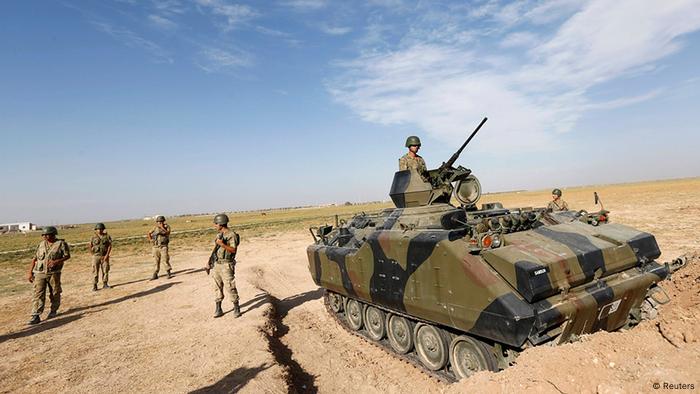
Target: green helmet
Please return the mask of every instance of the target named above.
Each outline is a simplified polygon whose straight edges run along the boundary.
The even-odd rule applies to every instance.
[[[217,214],[214,219],[214,223],[218,225],[224,225],[228,224],[229,220],[228,216],[224,214]]]
[[[415,146],[421,146],[421,142],[418,136],[409,136],[406,141],[405,147]]]
[[[552,195],[557,195],[555,196],[561,197],[562,195],[562,191],[560,189],[556,188],[552,190]]]
[[[94,230],[105,230],[106,228],[104,224],[102,223],[97,223],[94,228]]]
[[[158,217],[157,215],[156,222],[165,222],[165,217],[161,215],[159,215]]]
[[[42,235],[57,235],[58,233],[57,228],[52,226],[48,226],[43,228]]]

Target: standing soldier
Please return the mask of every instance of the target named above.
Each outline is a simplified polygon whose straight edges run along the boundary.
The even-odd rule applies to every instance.
[[[223,316],[223,312],[221,307],[221,303],[224,297],[224,286],[228,288],[230,298],[233,303],[233,316],[236,318],[240,316],[239,298],[235,282],[235,266],[236,262],[235,258],[240,239],[239,235],[228,228],[229,217],[224,214],[215,215],[214,222],[218,232],[215,242],[215,246],[212,255],[214,262],[213,266],[209,265],[204,269],[208,272],[213,269],[212,277],[214,282],[214,286],[216,307],[214,317],[217,318]]]
[[[554,212],[563,211],[569,211],[568,204],[561,198],[562,194],[562,190],[556,188],[552,190],[552,201],[548,205],[546,210]]]
[[[112,247],[112,239],[105,231],[106,226],[102,223],[97,223],[94,228],[95,232],[90,242],[90,251],[93,256],[92,261],[93,279],[93,291],[98,291],[97,287],[100,270],[102,270],[103,289],[107,289],[111,287],[108,284],[108,275],[110,267],[109,260]]]
[[[157,280],[159,272],[161,260],[166,267],[168,280],[172,277],[171,270],[172,268],[169,262],[169,255],[168,251],[169,237],[171,233],[171,229],[169,225],[165,223],[165,216],[157,216],[156,221],[156,226],[146,235],[153,245],[154,271],[151,280]]]
[[[55,317],[60,304],[61,296],[61,272],[64,262],[70,258],[70,253],[68,244],[63,239],[57,239],[57,228],[50,226],[44,228],[42,235],[43,239],[39,244],[31,263],[28,276],[29,283],[33,283],[34,288],[31,318],[28,324],[38,324],[40,321],[40,315],[44,310],[47,286],[48,287],[51,306],[47,319]]]
[[[399,171],[405,170],[414,169],[424,178],[427,171],[426,165],[424,159],[418,155],[418,152],[421,147],[421,140],[416,136],[409,136],[406,141],[405,145],[409,150],[406,154],[399,159]]]

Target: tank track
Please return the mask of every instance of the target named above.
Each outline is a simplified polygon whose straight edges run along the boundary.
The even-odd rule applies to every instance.
[[[329,291],[325,290],[323,299],[327,311],[345,331],[377,347],[382,349],[394,357],[411,365],[425,374],[443,383],[450,384],[457,382],[458,380],[451,370],[449,370],[449,365],[442,369],[437,371],[433,371],[425,368],[418,358],[415,349],[406,354],[398,354],[393,350],[386,337],[379,341],[375,341],[368,336],[364,327],[360,330],[356,331],[347,326],[344,311],[335,314],[331,308],[329,302]],[[386,312],[400,315],[416,323],[423,321],[409,316],[372,305]],[[371,304],[357,300],[363,307]]]

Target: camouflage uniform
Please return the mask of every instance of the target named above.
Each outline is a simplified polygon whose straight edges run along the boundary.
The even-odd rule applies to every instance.
[[[399,171],[410,169],[415,169],[418,173],[422,175],[427,172],[427,168],[424,160],[421,156],[417,155],[414,157],[409,153],[407,153],[399,159]]]
[[[168,248],[169,240],[169,235],[165,235],[159,226],[155,226],[151,232],[153,236],[152,240],[153,244],[154,270],[153,277],[157,278],[160,268],[161,260],[165,266],[165,268],[169,276],[172,268],[169,262],[169,252]],[[163,225],[166,230],[170,232],[170,226],[165,223]]]
[[[569,209],[568,205],[563,199],[559,198],[559,199],[551,201],[548,205],[547,208],[548,210],[553,212],[564,211],[568,211]]]
[[[235,282],[235,253],[231,253],[220,246],[217,250],[217,261],[213,268],[213,273],[212,277],[214,281],[215,302],[220,303],[224,297],[224,286],[228,287],[228,293],[233,303],[237,306],[239,302],[239,298]],[[238,241],[236,233],[230,229],[226,229],[226,231],[218,235],[216,239],[222,239],[226,245],[236,248],[238,247]]]
[[[110,268],[109,260],[105,261],[105,257],[112,243],[111,235],[105,233],[104,235],[95,234],[91,239],[91,250],[93,254],[92,263],[93,285],[96,286],[98,282],[100,270],[102,270],[102,280],[104,285],[108,285],[108,276]]]
[[[34,289],[33,293],[32,312],[32,316],[38,316],[43,312],[45,304],[46,292],[48,286],[51,305],[50,311],[55,314],[60,305],[61,297],[61,272],[63,264],[55,265],[49,270],[47,261],[70,257],[70,252],[68,244],[63,239],[56,239],[52,244],[45,240],[41,241],[38,246],[35,254],[36,262],[33,269],[34,278],[33,285]]]

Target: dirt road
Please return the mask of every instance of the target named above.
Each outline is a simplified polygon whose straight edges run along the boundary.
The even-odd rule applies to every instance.
[[[234,320],[230,314],[213,320],[213,297],[210,280],[200,269],[207,255],[204,251],[174,253],[175,278],[147,282],[151,260],[145,255],[114,256],[113,289],[92,293],[87,258],[72,259],[64,270],[64,298],[60,316],[36,326],[26,326],[29,305],[27,293],[0,296],[0,392],[77,392],[290,392],[452,392],[655,392],[654,383],[676,388],[683,383],[700,390],[700,345],[697,324],[700,319],[700,252],[697,248],[690,217],[677,210],[674,217],[668,217],[673,211],[667,205],[647,215],[647,223],[623,209],[615,219],[647,229],[660,223],[677,224],[657,230],[666,261],[684,252],[690,255],[690,265],[663,285],[673,300],[662,309],[658,320],[646,322],[630,331],[592,334],[575,343],[554,347],[540,347],[523,352],[516,365],[499,373],[482,373],[453,385],[445,385],[342,330],[325,311],[320,292],[314,285],[308,273],[305,249],[311,238],[302,231],[266,235],[244,240],[238,258],[237,281],[242,300],[243,317]],[[686,211],[696,209],[700,204],[685,201]]]
[[[270,352],[266,334],[262,329],[268,325],[271,307],[266,295],[244,280],[238,282],[243,301],[242,308],[245,318],[235,320],[228,314],[220,319],[212,319],[213,305],[210,280],[201,269],[205,254],[175,255],[172,262],[176,273],[174,278],[148,281],[148,261],[138,261],[131,270],[123,269],[124,259],[113,259],[112,290],[90,291],[91,278],[84,262],[75,262],[72,268],[64,268],[64,295],[59,316],[35,326],[25,326],[29,306],[27,296],[3,298],[0,339],[0,351],[3,361],[0,367],[0,390],[4,392],[181,392],[197,390],[219,391],[223,388],[254,392],[287,392],[283,369]]]

